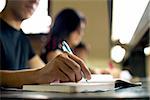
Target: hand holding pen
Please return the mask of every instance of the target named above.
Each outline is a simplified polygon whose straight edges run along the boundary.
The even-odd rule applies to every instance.
[[[63,51],[64,51],[70,54],[74,54],[73,53],[71,49],[68,44],[64,41],[62,43],[62,47]],[[82,76],[86,81],[87,82],[88,82],[86,76],[83,72],[83,71],[81,71]],[[82,68],[81,68],[81,70],[84,70]]]

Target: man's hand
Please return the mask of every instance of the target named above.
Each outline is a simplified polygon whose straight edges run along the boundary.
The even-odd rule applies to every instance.
[[[89,79],[91,78],[91,74],[90,72],[83,61],[81,59],[74,55],[66,53],[64,53],[59,55],[46,65],[46,66],[39,70],[38,75],[39,73],[38,77],[39,75],[37,82],[38,83],[49,83],[57,81],[62,82],[66,82],[71,81],[76,82],[82,79],[82,76],[81,71],[82,71],[86,78]]]
[[[4,70],[0,70],[1,79],[0,81],[0,85],[6,87],[16,87],[20,88],[25,84],[40,84],[49,83],[57,81],[62,82],[66,82],[71,81],[76,82],[80,80],[81,80],[82,76],[81,71],[82,71],[86,78],[89,79],[91,78],[91,76],[90,72],[83,61],[77,57],[77,56],[66,53],[62,53],[64,54],[61,54],[55,58],[44,67],[37,69],[30,69],[14,71]]]

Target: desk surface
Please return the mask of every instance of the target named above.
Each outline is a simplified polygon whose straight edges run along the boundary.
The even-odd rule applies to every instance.
[[[143,100],[144,97],[144,100],[148,100],[150,99],[150,85],[149,83],[144,81],[142,86],[139,86],[127,88],[115,90],[103,92],[87,93],[60,93],[44,92],[33,92],[18,90],[19,91],[9,90],[1,91],[1,93],[0,98],[3,99],[16,99],[14,100],[19,99],[81,99],[85,98],[90,99],[108,99],[112,98],[113,99],[118,99],[116,98],[121,99],[119,98],[127,99],[131,99],[136,98],[141,99]]]

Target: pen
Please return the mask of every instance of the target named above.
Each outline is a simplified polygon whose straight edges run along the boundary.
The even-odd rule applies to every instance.
[[[63,51],[67,52],[71,54],[73,54],[72,50],[71,49],[67,43],[68,42],[63,41],[62,43],[62,47]],[[85,76],[81,70],[82,77],[83,76],[86,81],[87,82],[88,82],[86,78],[85,77]]]
[[[68,44],[64,41],[62,43],[62,47],[63,51],[65,51],[71,54],[73,54],[72,50],[71,49]]]

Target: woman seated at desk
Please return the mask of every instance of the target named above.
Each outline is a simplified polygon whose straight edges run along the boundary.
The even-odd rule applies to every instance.
[[[86,22],[86,21],[85,17],[78,12],[72,9],[67,8],[67,9],[62,10],[56,17],[53,27],[50,29],[49,38],[49,39],[45,47],[42,51],[41,58],[42,58],[44,62],[46,62],[50,61],[58,55],[62,53],[61,44],[64,40],[68,43],[72,50],[73,50],[73,48],[79,44],[82,39],[82,38],[84,34],[84,30]]]

